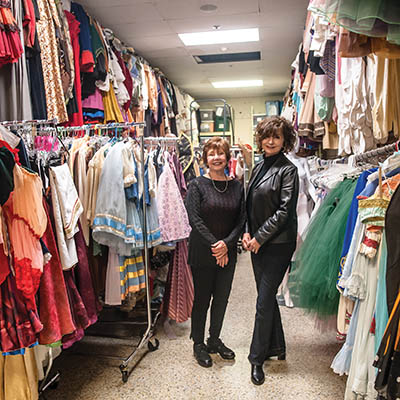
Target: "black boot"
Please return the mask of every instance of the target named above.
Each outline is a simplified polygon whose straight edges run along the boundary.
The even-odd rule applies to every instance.
[[[214,339],[208,338],[207,343],[207,349],[209,353],[213,354],[217,353],[224,359],[228,360],[232,360],[236,357],[234,351],[225,346],[221,339]]]
[[[206,344],[202,343],[198,343],[200,344],[194,344],[193,348],[194,354],[194,356],[200,366],[205,367],[207,368],[212,366],[212,360],[207,350]]]
[[[264,383],[265,379],[265,377],[262,365],[253,365],[252,363],[251,368],[251,380],[253,384],[257,385],[261,385]]]

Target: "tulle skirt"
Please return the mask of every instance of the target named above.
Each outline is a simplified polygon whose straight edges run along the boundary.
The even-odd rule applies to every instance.
[[[320,318],[328,317],[337,313],[339,297],[339,293],[336,286],[347,220],[354,191],[356,185],[356,181],[346,179],[338,184],[328,195],[311,221],[307,231],[305,239],[297,254],[295,264],[290,276],[290,289],[299,306],[315,314]]]
[[[309,9],[323,14],[332,22],[336,23],[351,31],[356,33],[374,37],[385,37],[390,43],[400,44],[400,2],[397,0],[314,0],[310,2]]]

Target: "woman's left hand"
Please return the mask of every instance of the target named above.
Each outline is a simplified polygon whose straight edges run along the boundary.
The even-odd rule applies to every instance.
[[[223,268],[228,264],[229,260],[228,256],[227,254],[219,258],[217,258],[217,265],[218,265]]]
[[[248,243],[247,248],[252,252],[256,254],[257,254],[261,246],[254,237]]]
[[[228,249],[224,241],[222,240],[220,240],[212,245],[211,247],[212,253],[214,257],[219,258],[227,254],[228,250]]]

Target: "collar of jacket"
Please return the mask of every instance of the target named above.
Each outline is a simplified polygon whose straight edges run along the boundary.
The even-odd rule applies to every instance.
[[[281,151],[280,155],[272,165],[267,172],[263,178],[258,182],[257,187],[261,185],[264,182],[270,177],[278,172],[281,168],[282,167],[288,164],[288,161],[284,154]],[[258,173],[262,167],[264,161],[260,161],[256,166],[252,175],[252,177],[250,181],[249,182],[247,192],[248,193]]]

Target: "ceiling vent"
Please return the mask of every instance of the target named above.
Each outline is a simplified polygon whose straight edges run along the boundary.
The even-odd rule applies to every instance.
[[[200,64],[223,63],[253,61],[261,60],[261,54],[258,50],[257,52],[252,52],[230,53],[217,54],[197,55],[193,56],[195,60],[198,64]]]

